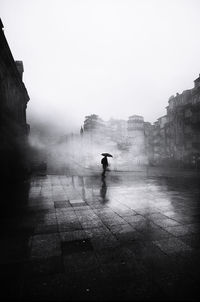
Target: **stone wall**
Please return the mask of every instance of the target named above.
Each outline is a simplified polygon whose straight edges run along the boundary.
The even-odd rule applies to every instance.
[[[29,99],[28,93],[22,80],[22,73],[19,72],[19,67],[21,67],[21,71],[23,71],[23,66],[21,61],[15,62],[4,34],[2,22],[0,20],[0,157],[1,177],[4,179],[14,179],[22,178],[27,174],[29,169],[28,158],[28,143],[27,139],[29,131],[29,126],[26,121],[26,110]]]

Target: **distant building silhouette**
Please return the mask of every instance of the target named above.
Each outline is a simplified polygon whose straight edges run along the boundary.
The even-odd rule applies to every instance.
[[[151,135],[152,137],[152,127],[151,123],[145,122],[143,117],[138,115],[134,115],[130,116],[128,120],[118,119],[111,119],[107,121],[103,121],[98,115],[93,114],[85,117],[84,126],[84,138],[90,138],[90,142],[103,144],[110,148],[116,148],[122,152],[126,152],[127,161],[131,161],[137,163],[145,163],[153,157],[152,153],[153,151]]]
[[[154,162],[157,164],[163,164],[163,163],[181,166],[196,167],[194,168],[200,167],[200,75],[194,82],[194,88],[183,91],[181,94],[177,93],[176,96],[171,96],[168,101],[168,106],[166,107],[167,113],[165,116],[161,117],[154,123],[153,134],[154,156]]]
[[[143,116],[137,115],[129,116],[128,121],[117,119],[111,119],[106,122],[102,121],[98,115],[94,115],[86,116],[84,124],[84,131],[91,134],[90,138],[94,141],[95,135],[99,135],[102,142],[107,143],[109,142],[122,151],[127,152],[127,161],[131,162],[135,158],[142,157],[141,161],[157,165],[200,168],[200,73],[198,78],[194,80],[194,87],[170,97],[166,109],[166,115],[159,117],[153,124],[144,121]]]
[[[95,131],[99,132],[102,128],[104,126],[104,122],[103,121],[99,116],[95,114],[91,114],[91,115],[85,117],[84,126],[84,131],[87,132],[95,132]]]

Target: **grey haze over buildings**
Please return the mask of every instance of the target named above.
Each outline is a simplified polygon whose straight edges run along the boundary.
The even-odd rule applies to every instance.
[[[200,0],[150,0],[92,1],[36,0],[0,0],[0,7],[1,16],[4,26],[4,30],[15,60],[22,60],[24,64],[24,82],[29,92],[30,100],[27,111],[28,121],[32,126],[38,123],[45,125],[50,123],[65,132],[78,130],[83,123],[85,115],[95,113],[107,121],[110,117],[126,119],[133,114],[138,114],[144,116],[145,121],[153,122],[160,116],[165,114],[165,108],[171,95],[193,87],[193,81],[200,74],[200,62],[199,58],[200,48],[199,30],[200,26]]]

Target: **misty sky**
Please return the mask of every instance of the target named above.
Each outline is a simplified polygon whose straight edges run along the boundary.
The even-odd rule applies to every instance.
[[[146,121],[154,122],[157,118],[165,114],[165,108],[171,95],[193,87],[193,82],[198,76],[200,72],[200,40],[199,36],[200,22],[200,0],[194,0],[108,0],[104,1],[68,0],[0,0],[0,14],[4,27],[4,31],[15,60],[22,60],[24,64],[24,81],[30,97],[27,113],[29,123],[36,121],[50,122],[67,131],[78,128],[83,123],[85,115],[96,113],[106,120],[112,117],[127,119],[129,115],[136,114],[143,115]]]

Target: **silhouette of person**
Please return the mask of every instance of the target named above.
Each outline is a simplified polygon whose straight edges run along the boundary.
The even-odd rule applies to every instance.
[[[102,176],[104,176],[107,168],[108,167],[108,163],[107,156],[104,156],[101,161],[102,167],[103,167],[103,171]]]

